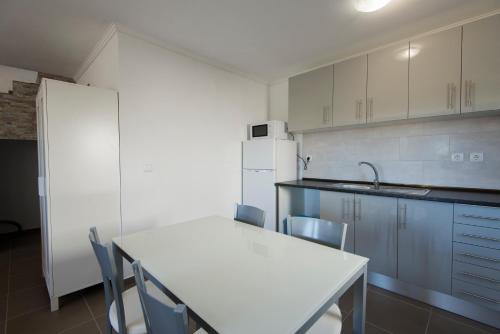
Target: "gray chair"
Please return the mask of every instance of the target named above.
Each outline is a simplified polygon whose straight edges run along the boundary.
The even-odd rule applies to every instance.
[[[96,228],[92,227],[89,234],[89,238],[99,264],[101,270],[104,286],[106,310],[108,317],[106,330],[106,334],[112,334],[112,329],[119,334],[146,334],[147,330],[142,311],[137,289],[135,286],[122,292],[120,282],[123,278],[117,274],[116,265],[111,248],[107,245],[102,244],[98,235]],[[169,305],[175,305],[170,299],[151,283],[147,282],[151,292],[160,300]]]
[[[182,304],[174,305],[170,306],[165,304],[152,295],[148,293],[148,289],[145,283],[142,268],[139,260],[132,263],[137,288],[139,295],[148,334],[162,334],[166,333],[173,334],[188,334],[188,319],[186,306]],[[199,329],[194,333],[197,334],[207,333],[203,329]]]
[[[288,216],[284,225],[284,232],[289,235],[341,250],[344,250],[345,241],[347,228],[347,224],[339,222],[333,222],[331,221],[308,217],[296,217]]]
[[[235,207],[234,220],[245,223],[260,227],[264,227],[265,219],[265,211],[253,206],[238,204],[236,202]]]
[[[323,245],[341,250],[343,251],[344,247],[347,228],[347,224],[334,222],[310,217],[296,217],[288,216],[284,225],[284,230],[285,234]],[[309,334],[321,334],[325,333],[338,334],[342,331],[342,314],[337,304],[334,304],[308,331]]]

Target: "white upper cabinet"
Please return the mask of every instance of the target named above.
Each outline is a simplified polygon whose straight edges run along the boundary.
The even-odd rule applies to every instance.
[[[463,26],[462,93],[462,113],[469,112],[492,110],[500,109],[500,15],[497,15],[475,22],[467,24]]]
[[[289,78],[289,118],[288,123],[289,131],[298,131],[323,128],[332,126],[332,102],[334,69],[333,64],[302,74]]]
[[[414,40],[410,42],[409,59],[409,117],[413,118],[433,116],[455,114],[460,112],[459,97],[460,92],[461,58],[461,26],[453,29],[448,30]]]
[[[408,65],[409,43],[401,43],[397,45],[379,50],[368,55],[367,105],[366,112],[368,122],[377,122],[404,119],[408,118]]]
[[[367,56],[360,56],[335,64],[333,110],[333,126],[338,126],[360,124],[366,124],[366,111],[365,107],[366,99],[367,61]]]

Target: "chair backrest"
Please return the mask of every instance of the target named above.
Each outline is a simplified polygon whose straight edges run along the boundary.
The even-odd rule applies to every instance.
[[[136,284],[140,299],[148,334],[162,334],[166,333],[173,334],[188,334],[188,319],[186,306],[182,304],[178,304],[175,308],[167,305],[158,300],[147,292],[142,269],[140,261],[134,261],[132,265],[134,272]]]
[[[345,239],[347,228],[347,224],[314,218],[308,217],[296,217],[288,216],[285,222],[284,230],[286,234],[341,250],[344,250]]]
[[[265,211],[253,206],[237,204],[236,202],[235,209],[234,220],[245,223],[253,225],[260,227],[264,227],[265,219]]]
[[[89,234],[89,238],[100,267],[104,286],[106,309],[106,314],[109,314],[109,310],[113,301],[115,301],[115,305],[117,310],[118,323],[119,327],[119,334],[126,334],[126,325],[124,313],[121,285],[119,280],[123,278],[118,277],[115,260],[111,248],[107,245],[102,244],[98,235],[96,227],[91,227]]]

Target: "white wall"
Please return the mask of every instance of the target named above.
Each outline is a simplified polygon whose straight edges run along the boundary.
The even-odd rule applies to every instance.
[[[286,80],[281,82],[280,82],[269,85],[269,114],[268,116],[270,120],[277,120],[288,121],[288,81]]]
[[[0,93],[6,93],[12,90],[12,81],[20,81],[25,82],[32,83],[36,82],[38,73],[34,71],[31,71],[18,68],[0,65]]]
[[[124,232],[153,225],[168,224],[211,214],[232,215],[234,202],[239,201],[241,192],[241,142],[246,136],[245,124],[266,119],[267,86],[175,53],[135,37],[121,33],[119,37],[121,159],[122,169],[122,200]],[[152,172],[145,172],[145,165],[152,165]]]
[[[95,58],[87,69],[82,74],[79,78],[76,78],[76,82],[83,85],[88,85],[97,87],[106,88],[117,90],[118,86],[118,34],[115,32]]]
[[[124,233],[159,225],[174,223],[203,216],[216,214],[232,216],[235,202],[241,200],[241,141],[246,139],[246,124],[267,119],[267,86],[243,77],[176,53],[129,34],[117,32],[118,65],[116,76],[109,69],[113,64],[114,46],[107,45],[78,81],[105,87],[116,77],[120,100],[120,145],[123,228]]]

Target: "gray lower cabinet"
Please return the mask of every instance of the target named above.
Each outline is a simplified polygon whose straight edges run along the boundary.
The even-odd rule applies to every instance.
[[[417,200],[399,199],[398,204],[399,217],[398,236],[398,279],[421,287],[445,293],[451,294],[452,264],[453,204]]]
[[[396,278],[397,274],[397,208],[398,202],[397,198],[363,195],[356,195],[355,198],[355,237],[356,253],[369,258],[368,270]]]
[[[354,238],[355,234],[354,213],[354,194],[326,191],[320,191],[320,218],[332,221],[341,222],[348,224],[345,243],[344,250],[353,253],[355,249],[355,243]]]

